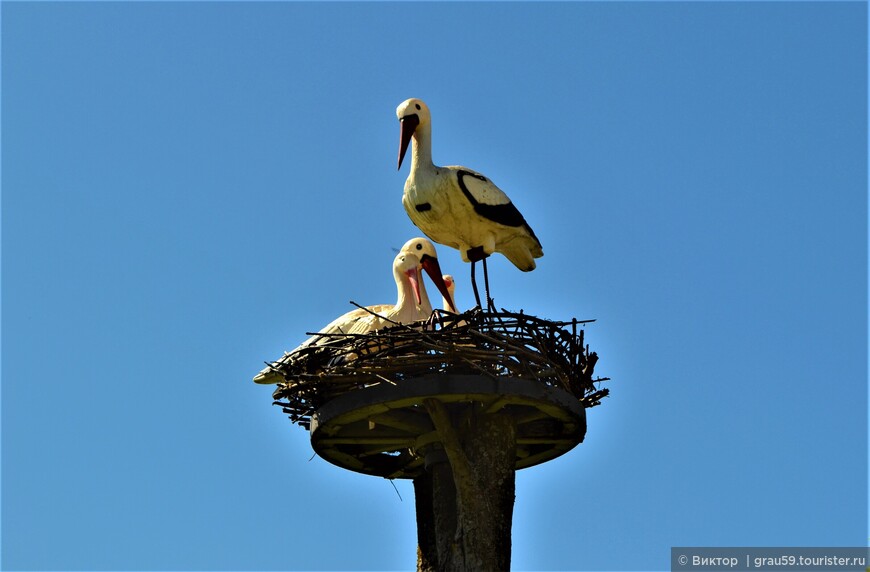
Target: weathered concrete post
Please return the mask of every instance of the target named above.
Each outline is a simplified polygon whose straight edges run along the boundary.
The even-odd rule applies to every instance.
[[[433,446],[426,454],[426,472],[414,480],[418,523],[418,571],[435,570],[506,570],[510,569],[512,516],[515,496],[516,424],[512,417],[500,412],[487,414],[478,403],[465,404],[451,413],[437,398],[429,398],[424,402],[441,440],[440,446]]]

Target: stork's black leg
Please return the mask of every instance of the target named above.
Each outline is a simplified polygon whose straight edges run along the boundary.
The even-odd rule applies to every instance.
[[[473,259],[471,262],[471,281],[472,287],[476,301],[478,307],[482,308],[482,307],[477,287],[475,277],[475,262]]]
[[[487,309],[490,311],[495,312],[495,307],[489,291],[488,274],[487,269],[486,258],[482,259],[484,273],[486,297],[487,303]]]

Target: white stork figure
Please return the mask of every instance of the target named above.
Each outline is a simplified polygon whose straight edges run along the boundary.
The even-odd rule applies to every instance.
[[[442,276],[442,278],[448,292],[448,296],[442,295],[442,310],[459,313],[455,308],[455,281],[452,275],[446,274]]]
[[[292,361],[298,351],[327,342],[334,338],[330,334],[366,334],[398,323],[405,324],[429,319],[432,314],[432,308],[425,287],[420,278],[419,272],[421,268],[426,270],[442,294],[448,293],[447,287],[444,283],[434,246],[425,237],[408,241],[396,256],[393,263],[393,275],[396,283],[398,295],[396,305],[382,304],[359,308],[346,313],[331,322],[290,352],[285,352],[284,356],[259,372],[252,380],[263,385],[277,383],[283,380],[283,376],[274,369],[278,366]]]
[[[472,285],[478,306],[480,302],[475,280],[474,263],[483,260],[488,308],[492,308],[485,259],[494,252],[500,252],[522,271],[532,271],[536,266],[534,259],[543,256],[542,246],[531,228],[504,192],[482,174],[461,166],[437,166],[433,163],[431,147],[431,115],[424,101],[413,98],[400,103],[396,111],[401,127],[398,167],[401,167],[409,143],[413,141],[410,173],[404,187],[403,204],[412,222],[434,241],[458,249],[463,260],[471,263],[471,275]]]

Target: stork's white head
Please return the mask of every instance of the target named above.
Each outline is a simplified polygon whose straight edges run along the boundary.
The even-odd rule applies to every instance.
[[[400,168],[409,143],[416,130],[420,127],[425,127],[429,126],[431,119],[430,113],[428,108],[422,100],[415,98],[411,98],[401,103],[397,108],[396,113],[401,125],[400,144],[398,163],[398,168]]]
[[[417,98],[411,98],[402,102],[396,109],[397,118],[401,121],[411,115],[417,115],[420,124],[428,124],[430,121],[430,112],[428,106],[421,100]]]
[[[448,290],[451,295],[455,292],[455,282],[452,275],[446,274],[442,276],[442,277]]]
[[[395,258],[393,264],[393,271],[396,278],[397,282],[408,282],[410,285],[416,297],[416,304],[420,305],[421,301],[419,278],[420,259],[415,254],[408,252],[399,252]]]
[[[452,275],[446,274],[442,276],[442,277],[450,297],[442,295],[444,310],[455,311],[455,281]]]
[[[409,240],[402,246],[400,252],[407,252],[415,254],[422,262],[429,258],[437,260],[437,254],[433,243],[425,237],[417,237]]]
[[[441,269],[433,243],[424,237],[417,237],[406,242],[399,253],[412,253],[418,258],[422,267],[430,277],[442,295],[452,301],[452,296],[449,292],[448,287],[444,282]]]

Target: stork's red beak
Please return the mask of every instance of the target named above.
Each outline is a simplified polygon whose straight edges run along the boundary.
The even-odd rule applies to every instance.
[[[409,114],[400,119],[401,128],[399,153],[397,170],[400,169],[408,146],[419,122],[419,117],[415,114]]]
[[[406,274],[413,289],[415,293],[416,299],[416,304],[419,305],[422,303],[420,291],[419,281],[419,277],[417,268],[413,268],[407,271]]]
[[[421,261],[423,267],[434,283],[444,298],[448,300],[451,310],[456,313],[454,302],[444,281],[438,260],[425,254]]]

